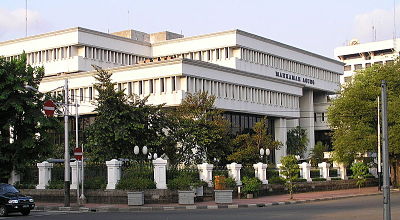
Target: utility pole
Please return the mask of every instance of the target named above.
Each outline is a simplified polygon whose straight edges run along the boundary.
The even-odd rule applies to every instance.
[[[380,117],[380,100],[378,95],[377,99],[378,105],[378,119],[377,117],[378,126],[377,130],[378,136],[378,144],[377,163],[378,181],[379,181],[378,186],[378,190],[381,191],[382,183],[382,173],[381,168],[382,170],[381,163],[381,134]]]
[[[381,89],[382,87],[382,95],[381,93],[382,99],[382,134],[383,138],[382,140],[383,146],[382,144],[383,174],[383,206],[384,220],[391,220],[390,199],[390,186],[389,167],[389,163],[388,140],[388,133],[387,110],[387,85],[385,80],[382,80]]]
[[[79,118],[78,107],[79,107],[78,103],[78,99],[75,95],[75,110],[76,116],[75,120],[76,134],[75,133],[76,137],[75,139],[76,144],[76,148],[79,148],[79,132],[78,127],[79,129],[79,124],[78,120]],[[80,196],[79,189],[80,189],[79,185],[80,181],[79,174],[80,169],[79,168],[79,161],[78,159],[74,162],[76,162],[76,166],[77,184],[77,204],[79,207],[80,203]],[[83,165],[83,160],[82,162],[82,167]]]
[[[68,114],[69,114],[68,110],[69,106],[68,101],[69,96],[68,93],[68,79],[65,79],[64,92],[65,92],[64,99],[64,123],[65,139],[64,166],[65,166],[64,173],[64,207],[70,207],[70,169],[69,171],[70,163],[69,147],[68,128]]]

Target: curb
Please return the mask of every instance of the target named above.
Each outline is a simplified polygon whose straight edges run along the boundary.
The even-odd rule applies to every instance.
[[[368,194],[358,194],[342,196],[323,197],[321,198],[301,200],[291,201],[285,201],[268,203],[246,204],[239,204],[199,205],[177,206],[171,206],[149,207],[141,206],[124,208],[110,207],[86,208],[88,207],[69,207],[47,206],[49,207],[41,206],[37,206],[33,211],[49,211],[72,212],[138,212],[161,211],[165,211],[188,210],[195,210],[197,209],[202,210],[206,209],[210,210],[223,209],[228,209],[251,208],[260,208],[274,206],[283,205],[300,204],[316,202],[322,201],[337,200],[349,198],[369,196],[380,195],[383,193],[370,193]],[[391,193],[397,193],[400,191],[396,190]]]

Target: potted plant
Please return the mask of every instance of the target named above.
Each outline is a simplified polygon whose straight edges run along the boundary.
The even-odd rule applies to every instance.
[[[173,190],[178,190],[178,203],[182,205],[189,205],[194,204],[194,200],[195,196],[194,186],[198,185],[199,181],[195,180],[192,176],[188,175],[181,175],[171,180],[168,184],[168,189]]]
[[[214,183],[215,189],[214,191],[215,195],[215,202],[218,204],[227,204],[232,203],[232,198],[233,190],[236,186],[236,182],[233,178],[229,177],[227,178],[224,176],[216,176],[215,179],[215,185]]]
[[[251,178],[247,177],[243,177],[243,181],[242,179],[243,185],[242,192],[247,195],[245,197],[249,199],[254,198],[254,194],[258,192],[261,188],[262,186],[262,182],[257,178],[253,177]]]

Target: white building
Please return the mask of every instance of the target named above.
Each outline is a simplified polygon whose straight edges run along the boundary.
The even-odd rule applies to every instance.
[[[338,58],[341,61],[345,63],[344,70],[344,74],[341,78],[341,84],[351,81],[352,77],[356,72],[358,70],[364,69],[374,64],[381,64],[392,63],[396,60],[399,55],[399,47],[400,39],[389,40],[366,43],[361,44],[358,40],[354,39],[348,44],[350,45],[335,48],[334,52],[334,56]]]
[[[46,75],[41,84],[40,91],[45,92],[63,85],[66,77],[69,81],[69,86],[72,99],[76,98],[81,106],[80,112],[87,115],[94,115],[93,108],[90,102],[96,94],[93,88],[94,78],[93,64],[109,69],[113,74],[114,81],[118,83],[118,89],[125,89],[125,93],[135,93],[141,96],[150,95],[149,104],[159,104],[164,103],[168,106],[174,106],[179,104],[187,92],[206,91],[216,96],[216,107],[226,111],[224,116],[232,122],[232,130],[236,132],[251,127],[263,116],[268,116],[269,129],[276,139],[285,144],[288,130],[298,125],[308,130],[309,149],[313,148],[319,133],[329,130],[326,124],[325,115],[327,103],[327,95],[335,93],[339,88],[340,77],[343,72],[344,63],[240,30],[234,30],[190,37],[168,32],[149,34],[132,30],[109,34],[78,27],[4,42],[0,42],[0,55],[10,58],[26,51],[30,65],[44,66]],[[286,146],[275,152],[275,161],[279,161],[281,156],[286,155]]]

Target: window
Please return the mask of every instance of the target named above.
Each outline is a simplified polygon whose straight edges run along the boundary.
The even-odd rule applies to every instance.
[[[120,83],[118,83],[118,91],[121,91],[122,89],[122,84]]]
[[[171,77],[171,79],[172,91],[175,91],[176,89],[176,77]]]
[[[314,120],[316,123],[317,119],[317,115],[318,114],[314,113]]]
[[[164,79],[165,78],[161,78],[160,81],[160,88],[161,92],[165,92]]]
[[[128,82],[128,95],[132,95],[132,82]]]
[[[227,47],[225,47],[225,58],[228,59],[229,57],[229,48]]]
[[[83,101],[84,97],[83,90],[83,88],[78,89],[80,90],[80,101]]]
[[[352,78],[351,76],[347,76],[349,77],[344,77],[344,82],[346,83],[351,82]]]
[[[220,59],[220,49],[216,49],[216,58],[217,60]]]
[[[93,88],[91,87],[89,87],[89,100],[92,100],[93,98]]]
[[[149,89],[150,91],[148,92],[153,93],[154,92],[153,87],[153,80],[149,80]]]
[[[344,71],[351,71],[351,65],[345,65],[344,67]]]
[[[388,60],[384,63],[387,64],[394,64],[394,60]]]
[[[325,113],[322,113],[321,120],[321,121],[325,121]]]
[[[365,66],[366,68],[371,67],[371,63],[366,63]]]
[[[355,64],[354,67],[355,70],[359,70],[363,68],[362,65],[363,64]]]
[[[142,95],[143,93],[143,81],[139,81],[139,95]]]

